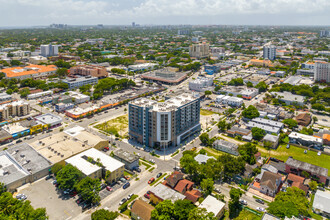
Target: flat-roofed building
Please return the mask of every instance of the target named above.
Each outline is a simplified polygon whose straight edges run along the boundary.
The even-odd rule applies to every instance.
[[[225,104],[231,106],[236,107],[240,107],[243,103],[243,98],[228,96],[222,95],[220,95],[216,97],[216,101],[219,103]]]
[[[74,166],[81,171],[84,175],[94,179],[100,179],[106,176],[107,171],[109,171],[106,181],[112,183],[119,180],[124,174],[124,163],[117,160],[94,148],[91,148],[74,156],[70,158],[65,160],[65,162],[70,164]]]
[[[225,210],[225,203],[221,201],[210,195],[208,195],[198,207],[204,209],[205,208],[208,213],[213,213],[216,218],[216,219],[220,219],[223,215]]]
[[[82,94],[82,93],[77,92],[73,91],[69,91],[69,95],[74,103],[76,104],[80,104],[85,102],[89,102],[90,100],[90,96]]]
[[[25,143],[23,143],[12,147],[4,151],[0,151],[0,182],[3,182],[7,188],[8,191],[13,192],[17,188],[27,183],[33,182],[47,175],[51,166],[51,162],[42,156],[29,145]]]
[[[149,82],[154,82],[172,85],[174,85],[178,84],[187,78],[189,72],[178,72],[174,71],[170,68],[163,68],[165,69],[156,70],[151,72],[145,73],[141,75],[141,79],[151,81]]]
[[[114,152],[114,158],[120,161],[125,164],[125,168],[129,170],[133,170],[134,169],[132,168],[139,167],[139,158],[138,156],[127,151],[125,151],[121,149],[120,149]]]
[[[261,124],[256,122],[250,121],[245,125],[250,129],[253,129],[251,128],[256,127],[262,129],[267,133],[270,134],[274,133],[279,134],[281,129],[280,127],[277,127],[266,125]]]
[[[108,74],[105,67],[93,65],[79,65],[70,68],[70,75],[76,75],[87,76],[91,76],[101,78],[107,77],[108,75]]]
[[[291,157],[289,157],[286,162],[285,164],[286,168],[285,166],[286,173],[291,173],[301,176],[303,171],[304,171],[310,174],[311,178],[317,181],[325,184],[327,180],[328,176],[328,169],[321,167],[308,163],[304,162],[294,159]]]
[[[7,79],[15,78],[19,79],[36,78],[42,78],[47,77],[51,75],[55,75],[57,67],[54,65],[49,65],[47,66],[30,64],[30,65],[23,67],[13,67],[0,70],[0,72],[4,73]]]
[[[213,148],[217,150],[221,151],[237,156],[239,155],[238,150],[238,145],[235,144],[221,139],[220,140],[216,140],[213,144]]]
[[[314,212],[323,216],[329,219],[330,217],[330,192],[326,190],[325,191],[317,190],[315,194],[312,206]]]
[[[87,76],[85,77],[71,78],[67,78],[61,81],[63,82],[67,84],[68,84],[70,90],[71,89],[78,88],[85,85],[96,84],[98,83],[98,79],[97,77]]]
[[[102,149],[109,145],[108,141],[96,135],[92,134],[88,132],[82,127],[78,126],[71,128],[59,133],[37,140],[30,145],[35,148],[38,152],[53,163],[61,162],[70,157],[88,149],[93,147],[97,149]]]
[[[192,137],[200,131],[200,99],[195,97],[191,94],[186,93],[169,99],[164,102],[158,102],[144,98],[135,100],[129,103],[129,135],[131,139],[147,146],[160,148],[172,146],[180,146],[180,144]]]
[[[12,96],[6,93],[0,93],[0,102],[8,101],[12,100]]]
[[[276,97],[280,101],[286,102],[284,103],[287,105],[294,105],[292,104],[300,105],[300,106],[304,105],[305,101],[305,100],[304,96],[298,95],[293,94],[289,92],[271,92],[272,96]]]
[[[322,138],[317,137],[300,133],[295,132],[291,132],[289,135],[289,139],[290,143],[302,145],[308,147],[310,147],[323,150],[323,143]]]
[[[24,116],[30,114],[30,104],[22,100],[18,100],[20,101],[15,101],[7,103],[0,105],[0,121],[9,119],[10,117],[19,116]]]
[[[194,80],[189,82],[189,89],[193,91],[202,92],[208,90],[212,91],[214,89],[209,87],[213,85],[213,78],[209,77],[198,77],[198,78]]]
[[[62,121],[62,118],[60,116],[49,113],[48,113],[34,117],[36,121],[42,124],[43,125],[47,125],[49,129],[50,128],[53,128],[61,125]]]
[[[277,127],[282,129],[284,126],[285,125],[281,122],[276,121],[262,118],[255,118],[253,119],[252,120],[252,121],[263,125],[269,125],[267,126]]]
[[[184,199],[187,197],[166,186],[162,184],[158,184],[158,185],[150,189],[150,200],[153,204],[157,204],[165,200],[170,200],[174,203],[175,201]]]

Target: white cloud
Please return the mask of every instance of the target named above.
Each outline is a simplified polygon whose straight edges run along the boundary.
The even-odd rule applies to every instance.
[[[176,23],[177,18],[185,17],[192,20],[199,18],[202,23],[207,23],[207,19],[211,17],[220,17],[230,21],[242,16],[249,19],[240,22],[258,24],[257,17],[261,15],[271,15],[288,18],[288,25],[291,18],[304,16],[307,21],[308,16],[314,17],[328,23],[330,22],[330,0],[119,0],[46,0],[0,0],[0,26],[7,25],[18,25],[22,24],[26,25],[30,24],[34,25],[56,23],[83,24],[93,24],[97,23],[112,24],[127,24],[134,20],[146,23],[152,23],[155,21],[165,23]],[[312,20],[316,25],[319,20]]]

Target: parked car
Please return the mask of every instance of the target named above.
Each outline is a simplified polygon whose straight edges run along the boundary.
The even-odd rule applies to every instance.
[[[144,196],[145,198],[150,199],[150,194],[145,193]]]
[[[127,200],[128,199],[124,198],[119,202],[119,206],[120,205],[124,204]]]
[[[26,200],[27,198],[28,197],[24,194],[18,194],[17,196],[16,194],[16,199],[21,200]]]
[[[21,143],[23,141],[21,140],[17,140],[16,143]]]
[[[125,189],[129,187],[130,185],[130,183],[128,181],[127,183],[123,185],[123,189]]]
[[[247,201],[242,199],[238,202],[240,202],[240,204],[245,205],[247,205]]]
[[[104,147],[103,151],[105,151],[103,152],[109,151],[109,147]]]
[[[69,195],[71,191],[70,189],[66,189],[66,191],[65,189],[63,193],[66,195]]]
[[[120,177],[120,181],[123,183],[126,183],[128,181],[126,179],[122,177],[121,179]]]
[[[130,176],[125,176],[123,177],[127,180],[130,180]]]
[[[102,185],[101,183],[101,190],[105,189],[107,185],[103,183]]]
[[[127,200],[128,200],[135,194],[132,193],[128,195]]]
[[[78,198],[76,201],[77,204],[81,204],[83,201],[83,199],[82,198]]]
[[[47,175],[49,176],[46,176],[45,180],[48,180],[54,177],[51,175]]]
[[[150,184],[154,182],[155,180],[155,178],[151,178],[150,180],[149,178],[148,184]]]
[[[255,201],[261,204],[264,204],[264,201],[260,199],[256,199]]]
[[[157,174],[156,178],[158,178],[162,176],[162,173],[161,172]]]
[[[106,186],[106,189],[111,192],[112,191],[114,190],[109,186]]]
[[[154,164],[155,162],[155,160],[151,159],[148,161]]]
[[[261,207],[257,207],[256,210],[260,212],[265,212],[266,211],[265,208]]]

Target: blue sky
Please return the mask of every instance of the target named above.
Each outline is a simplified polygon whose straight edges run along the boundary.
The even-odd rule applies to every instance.
[[[127,25],[134,21],[140,24],[223,24],[264,25],[330,25],[330,0],[89,0],[0,0],[0,26],[17,26],[48,25],[52,23],[62,23],[80,25],[91,25],[95,24],[116,25]]]

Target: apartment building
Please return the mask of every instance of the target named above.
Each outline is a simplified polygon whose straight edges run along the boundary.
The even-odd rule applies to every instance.
[[[315,62],[315,67],[314,80],[317,82],[325,82],[329,83],[330,81],[330,63],[324,62],[317,62],[316,64]]]
[[[178,146],[200,131],[201,127],[200,122],[200,99],[190,94],[183,94],[170,99],[169,99],[164,102],[157,102],[143,98],[135,100],[129,103],[129,133],[130,139],[134,140],[144,145],[152,147],[160,148],[172,146]]]
[[[210,53],[209,49],[209,44],[207,43],[201,43],[199,44],[194,44],[189,47],[189,54],[191,57],[202,58],[208,57]]]
[[[101,66],[91,65],[78,65],[80,66],[75,66],[70,68],[70,75],[74,75],[89,76],[101,78],[107,77],[108,75],[108,74],[105,67]]]
[[[50,44],[48,45],[41,45],[40,47],[40,51],[41,51],[40,55],[45,57],[54,56],[58,55],[58,47],[59,49],[60,45],[54,45]]]
[[[16,101],[0,105],[0,121],[9,119],[10,117],[17,116],[24,116],[30,114],[30,104],[21,100],[20,101]]]
[[[276,46],[272,45],[268,45],[270,46],[264,46],[263,49],[263,57],[264,59],[275,60],[276,58]]]

